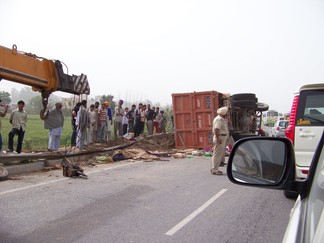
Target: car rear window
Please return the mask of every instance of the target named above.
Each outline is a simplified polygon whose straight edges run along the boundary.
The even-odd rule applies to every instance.
[[[322,90],[309,90],[301,91],[298,103],[298,106],[296,124],[299,126],[323,126],[324,124],[324,89]]]
[[[286,121],[280,121],[278,125],[280,126],[278,127],[286,128],[288,124],[288,122]]]

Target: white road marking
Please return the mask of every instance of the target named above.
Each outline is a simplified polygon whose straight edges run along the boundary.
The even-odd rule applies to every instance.
[[[3,195],[15,192],[24,190],[36,187],[45,185],[61,181],[69,179],[67,178],[60,178],[62,179],[53,180],[49,181],[36,184],[28,186],[17,188],[1,192],[0,191],[0,195]]]
[[[66,180],[70,179],[72,178],[65,177],[63,178],[57,179],[39,183],[32,185],[21,187],[5,191],[1,192],[0,191],[0,196],[3,195],[29,189],[33,188],[50,184]],[[109,167],[102,169],[91,171],[85,174],[87,174],[87,175],[100,172],[114,169],[122,167],[139,163],[143,163],[143,161],[138,161],[136,162],[131,162],[126,164],[118,165],[113,167]]]
[[[86,173],[87,175],[100,172],[109,170],[122,167],[130,165],[133,165],[139,163],[143,163],[143,161],[137,161],[135,162],[130,162],[125,164],[117,165],[113,167],[109,167],[102,169],[100,169],[92,171]]]
[[[227,191],[227,189],[223,189],[220,191],[211,198],[196,210],[172,228],[167,232],[164,234],[171,236],[175,234],[176,232],[182,228],[187,224],[193,219],[210,205],[216,200],[223,194]]]

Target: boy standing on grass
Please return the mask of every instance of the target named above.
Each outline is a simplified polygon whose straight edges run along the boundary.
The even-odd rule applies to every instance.
[[[9,118],[9,121],[12,125],[12,130],[9,132],[8,137],[9,135],[8,144],[8,152],[13,152],[13,140],[15,135],[18,135],[18,139],[16,152],[21,154],[23,140],[26,128],[27,116],[27,114],[24,109],[25,104],[24,101],[20,100],[17,104],[18,104],[18,108],[12,111]]]

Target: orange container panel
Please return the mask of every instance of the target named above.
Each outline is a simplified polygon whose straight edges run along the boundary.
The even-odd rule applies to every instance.
[[[217,115],[217,109],[224,104],[223,95],[215,91],[207,91],[205,92],[182,93],[172,94],[172,98],[175,129],[175,142],[176,148],[197,148],[195,149],[209,148],[213,146],[212,139],[212,125],[214,117]]]
[[[174,115],[174,121],[175,127],[179,129],[179,130],[183,130],[192,129],[193,127],[194,122],[191,113],[177,113],[175,114]]]
[[[218,107],[218,94],[216,91],[212,91],[210,92],[196,92],[192,94],[193,96],[194,104],[195,106],[193,107],[197,110],[201,110],[199,109],[206,110],[210,110],[214,109],[215,106]]]
[[[210,128],[210,130],[202,131],[198,131],[197,134],[197,146],[196,144],[195,148],[209,148],[213,147],[213,134],[211,130]]]
[[[214,112],[197,112],[195,113],[196,119],[196,128],[199,129],[212,128],[213,120],[215,116]]]
[[[175,142],[176,148],[195,148],[196,146],[196,142],[195,134],[190,130],[186,130],[188,131],[179,131],[175,133]]]
[[[182,149],[189,148],[193,148],[198,149],[209,148],[213,147],[213,134],[210,128],[206,130],[201,130],[196,132],[192,132],[192,130],[183,131],[177,131],[175,134],[175,142],[176,148],[180,149],[181,147]]]
[[[178,112],[190,111],[193,109],[192,104],[192,94],[190,93],[186,93],[188,94],[172,94],[173,100],[173,106],[174,112]]]

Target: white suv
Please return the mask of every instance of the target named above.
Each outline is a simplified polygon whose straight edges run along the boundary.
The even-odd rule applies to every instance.
[[[295,91],[290,116],[290,122],[285,132],[287,137],[293,142],[295,150],[296,162],[296,180],[303,180],[307,178],[309,167],[317,145],[323,132],[324,122],[324,83],[317,83],[313,84],[307,84],[302,86]]]

